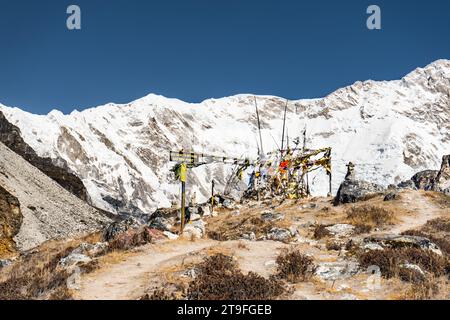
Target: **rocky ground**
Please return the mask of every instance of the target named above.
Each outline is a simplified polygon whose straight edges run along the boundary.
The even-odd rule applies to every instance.
[[[128,217],[112,222],[71,194],[0,143],[0,185],[5,186],[0,191],[2,238],[2,247],[9,251],[8,259],[0,260],[0,299],[283,299],[450,299],[450,196],[448,190],[449,157],[444,157],[441,171],[417,173],[412,179],[386,189],[372,183],[356,179],[352,168],[335,196],[290,200],[260,190],[261,202],[251,197],[251,192],[239,201],[219,196],[214,197],[214,209],[210,203],[188,205],[187,212],[190,219],[180,236],[179,208],[159,209],[149,216]],[[23,247],[39,245],[30,238],[44,243],[28,251]],[[21,253],[13,253],[17,242]],[[80,239],[79,233],[89,234]]]
[[[241,204],[229,202],[216,209],[212,215],[205,209],[203,214],[194,214],[182,237],[176,235],[177,224],[170,225],[171,210],[165,210],[166,218],[159,214],[159,230],[154,218],[149,224],[153,227],[143,227],[131,220],[111,225],[104,233],[88,239],[52,244],[60,248],[53,264],[54,269],[66,272],[68,288],[59,298],[94,299],[182,299],[202,296],[211,298],[211,292],[205,293],[208,287],[201,281],[212,282],[214,288],[219,288],[214,297],[219,298],[226,292],[241,292],[240,298],[301,299],[449,299],[450,211],[450,197],[442,193],[411,190],[398,191],[394,198],[389,200],[382,194],[360,202],[334,206],[332,198],[314,198],[306,200],[266,201],[260,202],[249,200]],[[222,270],[223,256],[231,258],[235,266]],[[38,249],[17,259],[23,262],[26,256],[44,254]],[[201,270],[205,268],[206,259],[211,259],[208,273],[206,277]],[[19,266],[14,264],[4,268],[4,276]],[[252,287],[251,293],[246,292],[244,287]],[[212,272],[216,267],[220,273]]]

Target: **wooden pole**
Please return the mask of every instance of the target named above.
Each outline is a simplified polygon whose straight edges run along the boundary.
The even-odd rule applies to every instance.
[[[211,198],[211,216],[214,212],[214,192],[215,182],[216,181],[212,180]]]
[[[181,218],[180,231],[180,235],[182,234],[184,229],[185,223],[185,216],[186,192],[186,188],[187,170],[187,166],[184,162],[183,164],[182,162],[180,170],[181,191]]]
[[[284,150],[284,141],[285,129],[286,119],[288,103],[288,100],[286,100],[286,102],[284,114],[283,124],[282,135],[281,150],[282,154]]]
[[[262,138],[261,129],[259,114],[259,112],[257,102],[256,96],[254,96],[255,105],[256,109],[257,122],[259,134],[260,140],[260,156],[264,154]]]
[[[181,191],[181,225],[180,234],[182,234],[184,229],[185,223],[185,197],[186,199],[185,192],[185,183],[183,180],[181,183],[182,190]]]
[[[330,171],[329,176],[329,196],[332,197],[332,174]]]

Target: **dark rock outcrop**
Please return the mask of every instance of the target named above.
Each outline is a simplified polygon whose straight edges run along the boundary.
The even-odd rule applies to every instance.
[[[407,180],[402,182],[397,185],[397,188],[402,189],[418,190],[415,184],[412,180]]]
[[[387,196],[384,197],[384,201],[387,202],[387,201],[391,201],[395,200],[399,198],[399,196],[397,192],[391,192],[385,195]]]
[[[103,235],[103,240],[106,241],[110,241],[115,239],[115,238],[131,229],[138,229],[142,226],[141,225],[137,220],[131,217],[127,219],[119,222],[115,222],[111,224],[104,230]]]
[[[45,158],[39,157],[33,149],[25,142],[21,136],[20,129],[12,124],[5,118],[4,114],[0,111],[0,141],[4,143],[7,147],[19,155],[59,184],[64,188],[84,201],[88,201],[87,191],[80,178],[70,172],[65,168],[55,165],[50,158]],[[64,164],[62,159],[59,161]]]
[[[22,224],[23,218],[20,208],[20,204],[17,198],[12,195],[6,190],[0,186],[0,257],[12,253],[17,250],[13,238],[19,231]]]
[[[370,198],[370,197],[375,196],[384,190],[382,186],[372,183],[360,180],[345,180],[340,186],[334,201],[335,206],[342,204],[349,203],[354,203],[359,201],[363,201]]]
[[[435,178],[432,190],[443,192],[449,195],[450,195],[450,155],[445,155],[447,156],[443,156],[441,168]]]
[[[421,190],[425,190],[428,191],[433,189],[434,182],[439,172],[440,171],[432,170],[427,170],[416,173],[411,179],[414,183],[417,189]]]
[[[438,254],[442,254],[439,247],[428,239],[424,237],[404,235],[375,235],[365,238],[364,241],[366,243],[375,243],[380,245],[384,248],[403,248],[408,247],[417,248],[425,250],[430,250]]]

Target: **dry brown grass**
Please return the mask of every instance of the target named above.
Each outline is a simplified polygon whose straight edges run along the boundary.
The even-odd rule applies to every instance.
[[[315,226],[313,234],[314,239],[315,239],[319,240],[323,238],[328,237],[331,235],[331,232],[325,228],[331,225],[326,225],[320,224]]]
[[[300,251],[292,249],[287,249],[282,251],[279,255],[276,260],[277,266],[277,273],[278,277],[288,280],[289,282],[296,283],[306,281],[311,278],[314,273],[316,268],[312,258],[301,253]]]
[[[356,226],[365,226],[365,228],[372,227],[380,227],[394,223],[394,215],[392,211],[379,206],[369,205],[363,205],[359,206],[354,206],[346,210],[347,220],[352,224]]]
[[[72,251],[83,243],[89,243],[94,244],[101,240],[101,233],[95,233],[78,238],[64,241],[56,240],[48,241],[44,243],[37,248],[23,253],[18,258],[13,265],[3,269],[0,275],[0,300],[17,300],[50,299],[63,300],[72,298],[72,294],[67,287],[67,280],[71,276],[71,272],[65,270],[59,266],[60,260],[69,255]],[[99,268],[98,263],[96,260],[79,266],[83,273],[89,273]]]
[[[445,193],[437,192],[426,192],[425,195],[427,197],[435,204],[443,209],[449,209],[450,207],[450,196],[443,194]]]
[[[252,272],[244,274],[238,269],[236,263],[233,258],[222,254],[218,254],[207,258],[200,264],[197,267],[199,274],[196,279],[192,280],[187,291],[187,298],[190,300],[260,300],[273,299],[283,294],[284,290],[281,282],[273,278],[267,279]]]
[[[432,274],[437,277],[441,276],[445,274],[448,263],[447,259],[430,251],[416,248],[410,248],[392,249],[388,248],[383,250],[375,250],[359,253],[358,257],[361,267],[366,268],[374,265],[379,267],[384,278],[403,277],[403,280],[407,280],[408,276],[407,271],[401,269],[400,265],[407,263],[418,265],[423,270]]]
[[[68,255],[75,247],[75,242],[62,243],[50,242],[43,245],[40,250],[21,256],[15,264],[8,268],[2,276],[0,284],[0,300],[21,300],[38,299],[61,298],[66,299],[71,297],[66,285],[67,280],[70,275],[64,270],[57,269],[60,259]]]
[[[440,291],[440,287],[439,282],[435,279],[425,279],[424,281],[412,283],[411,287],[399,298],[406,300],[429,300],[434,298],[438,295]]]
[[[423,228],[425,230],[439,232],[443,232],[450,233],[450,218],[446,218],[442,217],[438,218],[428,221]]]
[[[243,234],[248,234],[253,232],[257,238],[265,235],[274,227],[279,225],[279,223],[270,222],[266,222],[261,219],[258,214],[234,216],[229,214],[225,217],[221,217],[220,222],[217,220],[213,220],[208,226],[208,237],[214,240],[221,241],[236,240],[241,239]]]

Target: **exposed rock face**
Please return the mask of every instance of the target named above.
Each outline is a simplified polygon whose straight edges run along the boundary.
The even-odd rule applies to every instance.
[[[94,208],[65,189],[38,169],[0,142],[0,184],[20,201],[20,209],[23,216],[23,221],[19,231],[13,238],[19,250],[26,250],[31,249],[50,239],[59,239],[73,237],[103,229],[111,220]]]
[[[6,190],[0,186],[0,258],[3,255],[14,252],[17,248],[13,239],[19,232],[20,228],[22,224],[23,218],[20,208],[20,204],[17,198],[12,195]]]
[[[140,228],[141,224],[135,219],[131,217],[128,218],[128,219],[110,224],[104,231],[103,234],[103,240],[105,241],[109,241],[113,240],[118,237],[118,236],[127,232],[128,230]]]
[[[433,170],[426,170],[418,173],[414,175],[411,179],[414,183],[417,189],[421,190],[425,190],[428,191],[433,189],[434,182],[439,171]]]
[[[81,180],[75,175],[67,170],[67,165],[61,158],[57,161],[64,167],[56,166],[52,161],[52,159],[39,157],[36,153],[23,139],[19,128],[13,125],[5,118],[4,114],[0,110],[0,141],[2,142],[13,151],[20,155],[31,164],[43,172],[67,190],[81,199],[86,201],[88,198],[86,189]]]
[[[447,156],[443,156],[443,158],[441,168],[436,177],[434,182],[433,189],[434,190],[443,192],[449,195],[450,195],[450,155],[445,155]]]
[[[398,184],[397,187],[400,189],[406,189],[417,190],[417,188],[415,184],[412,180],[407,180]]]
[[[344,180],[344,181],[339,188],[338,192],[334,200],[334,205],[336,206],[342,204],[349,203],[353,203],[364,200],[381,192],[384,190],[382,186],[372,183],[366,181],[358,180]]]

